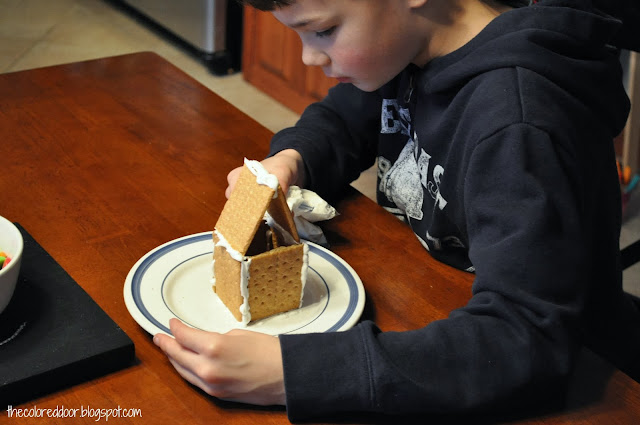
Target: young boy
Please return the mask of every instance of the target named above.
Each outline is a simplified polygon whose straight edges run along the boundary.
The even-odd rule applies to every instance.
[[[308,107],[295,127],[275,134],[264,166],[277,176],[284,188],[297,183],[331,199],[378,159],[378,203],[407,222],[431,256],[475,275],[472,300],[447,318],[410,332],[382,332],[367,321],[344,333],[271,337],[238,330],[225,335],[201,332],[172,321],[174,339],[159,335],[155,338],[182,376],[216,397],[258,404],[286,404],[291,420],[346,411],[453,413],[506,410],[539,403],[562,394],[578,349],[586,344],[624,370],[640,376],[640,313],[622,291],[619,259],[620,197],[612,141],[624,127],[629,107],[615,50],[608,45],[619,22],[595,12],[585,0],[541,0],[529,6],[517,1],[447,0],[247,0],[298,32],[303,44],[303,61],[342,81],[323,101]],[[229,192],[238,176],[236,169],[229,174]]]

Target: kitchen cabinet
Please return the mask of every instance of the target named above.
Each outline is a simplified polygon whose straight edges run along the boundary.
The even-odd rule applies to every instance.
[[[302,62],[302,45],[297,34],[292,30],[283,25],[273,17],[271,13],[261,12],[249,7],[245,7],[244,18],[242,68],[244,79],[248,82],[297,113],[301,113],[307,105],[323,98],[327,93],[330,87],[337,84],[337,80],[325,76],[321,68],[305,66]]]

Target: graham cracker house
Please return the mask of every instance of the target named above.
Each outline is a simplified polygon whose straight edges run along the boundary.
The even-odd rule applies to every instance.
[[[267,172],[259,162],[246,160],[235,187],[224,207],[213,232],[213,290],[237,320],[246,324],[279,313],[299,308],[302,304],[302,298],[306,279],[308,259],[308,246],[300,241],[286,198],[275,177]]]

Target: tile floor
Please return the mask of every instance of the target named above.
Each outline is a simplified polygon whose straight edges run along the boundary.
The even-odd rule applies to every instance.
[[[294,124],[298,115],[243,81],[241,73],[222,77],[213,76],[198,60],[178,46],[107,1],[101,0],[0,0],[0,73],[4,73],[40,67],[141,51],[154,51],[274,132]],[[620,242],[623,247],[640,238],[640,195],[638,190],[628,206]],[[624,272],[625,289],[640,296],[640,263]],[[353,185],[369,196],[374,192],[375,172],[367,172]]]

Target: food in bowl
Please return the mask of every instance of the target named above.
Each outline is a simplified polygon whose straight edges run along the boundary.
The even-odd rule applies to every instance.
[[[0,269],[7,267],[11,260],[11,258],[8,254],[3,251],[0,251]]]
[[[2,313],[9,303],[13,295],[17,283],[20,270],[24,244],[21,232],[15,224],[3,217],[0,217],[0,250],[4,250],[4,253],[9,254],[8,256],[3,255],[4,259],[0,265],[0,313]]]

